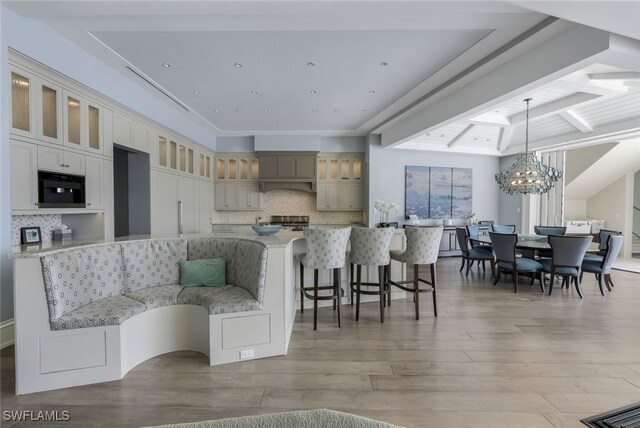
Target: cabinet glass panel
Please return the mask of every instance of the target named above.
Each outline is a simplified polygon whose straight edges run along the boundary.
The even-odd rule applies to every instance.
[[[72,97],[68,96],[67,99],[67,127],[68,131],[67,142],[74,144],[80,145],[81,143],[80,137],[81,121],[80,116],[81,112],[80,107],[80,101]]]
[[[159,165],[165,167],[167,166],[167,142],[166,138],[159,136],[159,141],[158,139],[159,147]]]
[[[360,159],[354,159],[353,162],[353,177],[351,177],[355,180],[361,180],[362,174],[362,160]]]
[[[338,160],[336,159],[331,159],[330,162],[330,172],[329,179],[333,180],[337,180],[338,178]]]
[[[206,171],[206,176],[207,178],[211,178],[211,159],[208,155],[206,158],[206,166],[207,164]]]
[[[100,121],[99,109],[93,106],[89,105],[88,108],[88,140],[89,148],[97,150],[101,149],[100,148],[100,132],[99,134],[100,125],[99,121]]]
[[[341,159],[341,180],[349,180],[350,178],[350,160],[348,159]]]
[[[30,131],[30,83],[29,79],[14,72],[11,72],[12,98],[12,127],[19,130]]]
[[[259,160],[257,159],[252,159],[251,162],[251,178],[254,179],[258,179],[259,177]]]
[[[318,164],[318,170],[319,178],[323,180],[327,178],[327,160],[325,159],[319,159]]]
[[[223,159],[217,159],[216,162],[216,178],[219,180],[223,180],[226,178],[225,175],[225,160]]]
[[[237,179],[237,160],[235,159],[229,159],[228,162],[228,179],[233,180]]]
[[[169,164],[171,169],[177,169],[177,143],[172,141],[170,141],[170,154],[169,152],[170,159]]]
[[[180,170],[181,171],[186,171],[186,166],[187,162],[186,157],[186,149],[184,146],[180,146],[179,152]]]
[[[204,177],[205,175],[205,157],[203,153],[199,154],[199,162],[200,172],[200,176]]]
[[[42,84],[42,131],[44,136],[56,139],[58,138],[58,131],[57,120],[58,116],[57,105],[57,90],[48,87]]]
[[[249,178],[249,169],[248,160],[244,159],[240,159],[240,179],[243,180],[248,180]]]
[[[188,149],[187,154],[187,158],[188,172],[191,174],[195,173],[194,172],[194,152],[192,149]]]

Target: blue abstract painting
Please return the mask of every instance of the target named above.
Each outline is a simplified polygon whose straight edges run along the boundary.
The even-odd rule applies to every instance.
[[[405,217],[414,214],[423,219],[429,218],[436,219],[467,218],[472,212],[472,169],[467,168],[434,167],[424,166],[405,166]]]

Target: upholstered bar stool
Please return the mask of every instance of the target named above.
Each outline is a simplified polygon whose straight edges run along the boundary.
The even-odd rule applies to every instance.
[[[384,308],[387,294],[391,291],[386,276],[386,267],[390,262],[389,248],[392,240],[395,229],[389,228],[352,228],[350,239],[351,247],[350,258],[351,272],[353,272],[353,266],[356,265],[356,274],[357,278],[354,282],[353,273],[350,280],[352,295],[356,293],[356,321],[359,321],[360,295],[379,295],[380,299],[380,322],[384,323]],[[378,269],[378,282],[361,282],[362,266],[376,266]],[[374,287],[378,290],[363,290],[362,286],[369,288]]]
[[[300,303],[301,313],[304,313],[304,297],[314,300],[314,330],[317,330],[317,313],[319,300],[333,300],[333,306],[338,312],[338,326],[341,326],[340,318],[342,290],[340,284],[340,270],[345,266],[346,250],[352,228],[337,228],[333,229],[323,228],[307,228],[303,231],[307,246],[307,252],[300,255]],[[333,285],[319,286],[318,277],[320,269],[333,270]],[[304,267],[314,269],[314,287],[304,287]],[[321,290],[333,290],[330,295],[318,295]]]
[[[438,256],[439,248],[443,233],[443,226],[431,227],[412,227],[408,226],[404,229],[407,242],[406,251],[390,251],[390,259],[414,266],[413,281],[405,281],[395,282],[391,280],[391,268],[388,269],[389,273],[389,283],[405,291],[414,293],[415,315],[417,321],[419,318],[419,293],[430,291],[433,297],[433,302],[434,316],[437,316],[436,291],[436,273],[435,266]],[[431,276],[430,281],[419,278],[419,269],[420,265],[429,265]],[[430,285],[432,287],[420,289],[420,282]],[[413,288],[405,287],[405,284],[413,284]]]

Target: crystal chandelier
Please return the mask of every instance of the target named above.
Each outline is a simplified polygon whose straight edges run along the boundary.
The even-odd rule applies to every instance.
[[[508,169],[500,171],[495,178],[501,190],[510,195],[517,193],[526,194],[543,194],[549,191],[553,186],[562,176],[562,171],[556,169],[542,164],[537,158],[534,151],[529,151],[528,146],[529,116],[529,104],[532,98],[528,98],[524,100],[527,104],[526,113],[525,151],[518,154],[514,163]]]

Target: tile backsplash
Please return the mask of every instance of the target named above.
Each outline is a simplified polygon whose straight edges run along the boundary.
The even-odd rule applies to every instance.
[[[250,224],[254,222],[256,215],[260,215],[264,221],[268,221],[272,215],[310,215],[310,224],[338,224],[363,223],[363,211],[318,211],[316,208],[316,194],[302,191],[290,190],[275,190],[263,193],[263,209],[260,211],[213,211],[213,223]]]
[[[48,214],[44,215],[16,215],[12,216],[12,246],[20,245],[21,241],[21,227],[41,227],[41,238],[44,243],[50,243],[52,240],[52,231],[59,228],[62,224],[62,216],[59,214]]]

